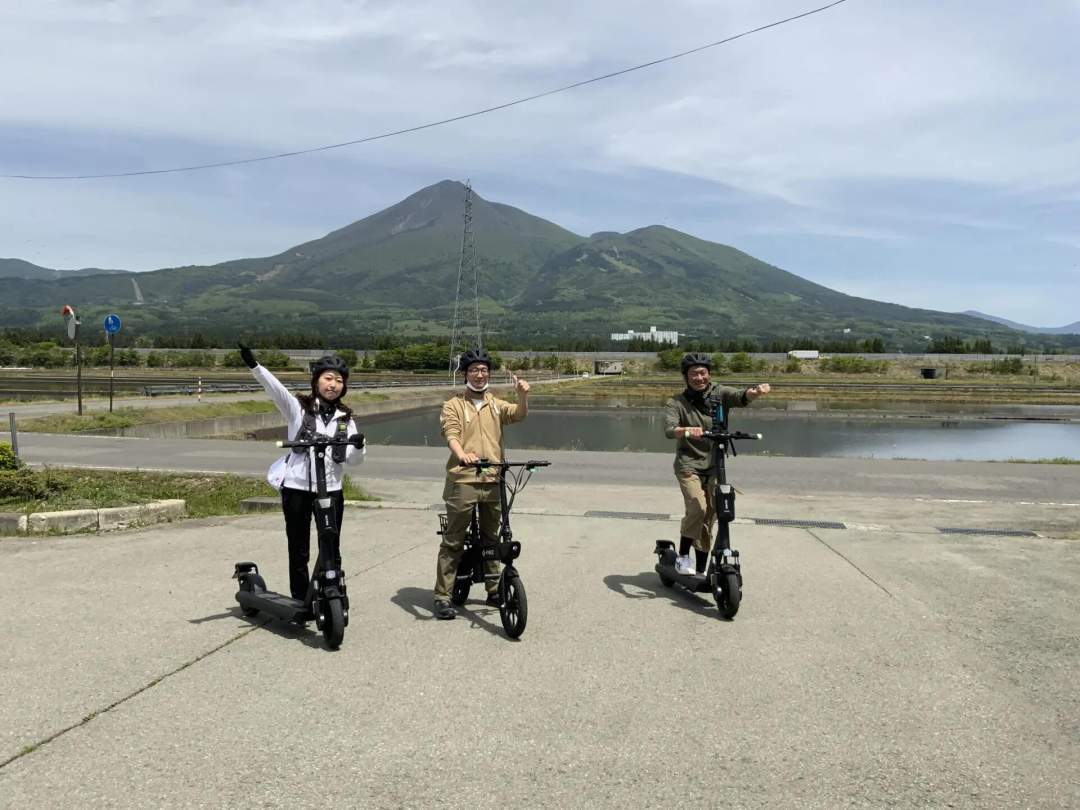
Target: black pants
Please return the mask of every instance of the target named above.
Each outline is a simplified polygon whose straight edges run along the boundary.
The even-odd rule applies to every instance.
[[[289,559],[290,589],[293,598],[302,600],[306,597],[310,577],[308,567],[310,552],[310,529],[315,507],[316,494],[312,492],[287,488],[283,488],[281,492],[288,544]],[[338,534],[332,550],[334,559],[330,562],[336,567],[340,567],[340,552],[339,541],[344,505],[343,491],[328,492],[335,513]]]

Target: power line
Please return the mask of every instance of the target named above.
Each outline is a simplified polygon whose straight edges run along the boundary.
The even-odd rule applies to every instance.
[[[828,4],[697,47],[633,66],[497,105],[439,120],[397,130],[338,143],[250,158],[169,168],[96,174],[72,175],[46,175],[0,174],[0,179],[51,180],[77,180],[115,178],[188,172],[248,164],[281,159],[337,149],[376,141],[433,128],[499,111],[557,94],[624,75],[678,59],[729,43],[748,36],[820,13],[847,2],[847,0],[835,0]]]

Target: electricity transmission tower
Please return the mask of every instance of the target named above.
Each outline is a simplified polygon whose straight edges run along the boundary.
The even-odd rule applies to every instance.
[[[478,266],[476,261],[472,228],[472,196],[471,181],[467,180],[465,186],[462,238],[455,294],[449,356],[449,372],[452,383],[456,371],[457,361],[458,329],[462,329],[462,347],[467,345],[467,337],[464,333],[465,325],[460,323],[461,307],[461,291],[463,277],[468,283],[468,276],[471,270],[474,290],[475,324],[475,346],[482,349],[482,340],[478,286]]]

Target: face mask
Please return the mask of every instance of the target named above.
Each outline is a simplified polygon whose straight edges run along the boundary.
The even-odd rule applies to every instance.
[[[482,387],[475,387],[472,383],[467,381],[465,386],[470,390],[477,393],[482,393],[486,391],[489,385],[489,382],[485,382]]]

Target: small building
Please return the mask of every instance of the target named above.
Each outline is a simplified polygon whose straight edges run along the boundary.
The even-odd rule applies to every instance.
[[[626,342],[634,339],[662,343],[667,343],[678,346],[679,334],[677,331],[672,331],[658,330],[656,326],[651,326],[649,332],[637,332],[630,330],[624,333],[611,333],[611,340],[618,342]]]
[[[624,362],[616,360],[594,360],[594,374],[599,375],[603,375],[624,374]]]
[[[819,350],[792,350],[787,353],[788,357],[803,360],[814,360],[819,359]]]

